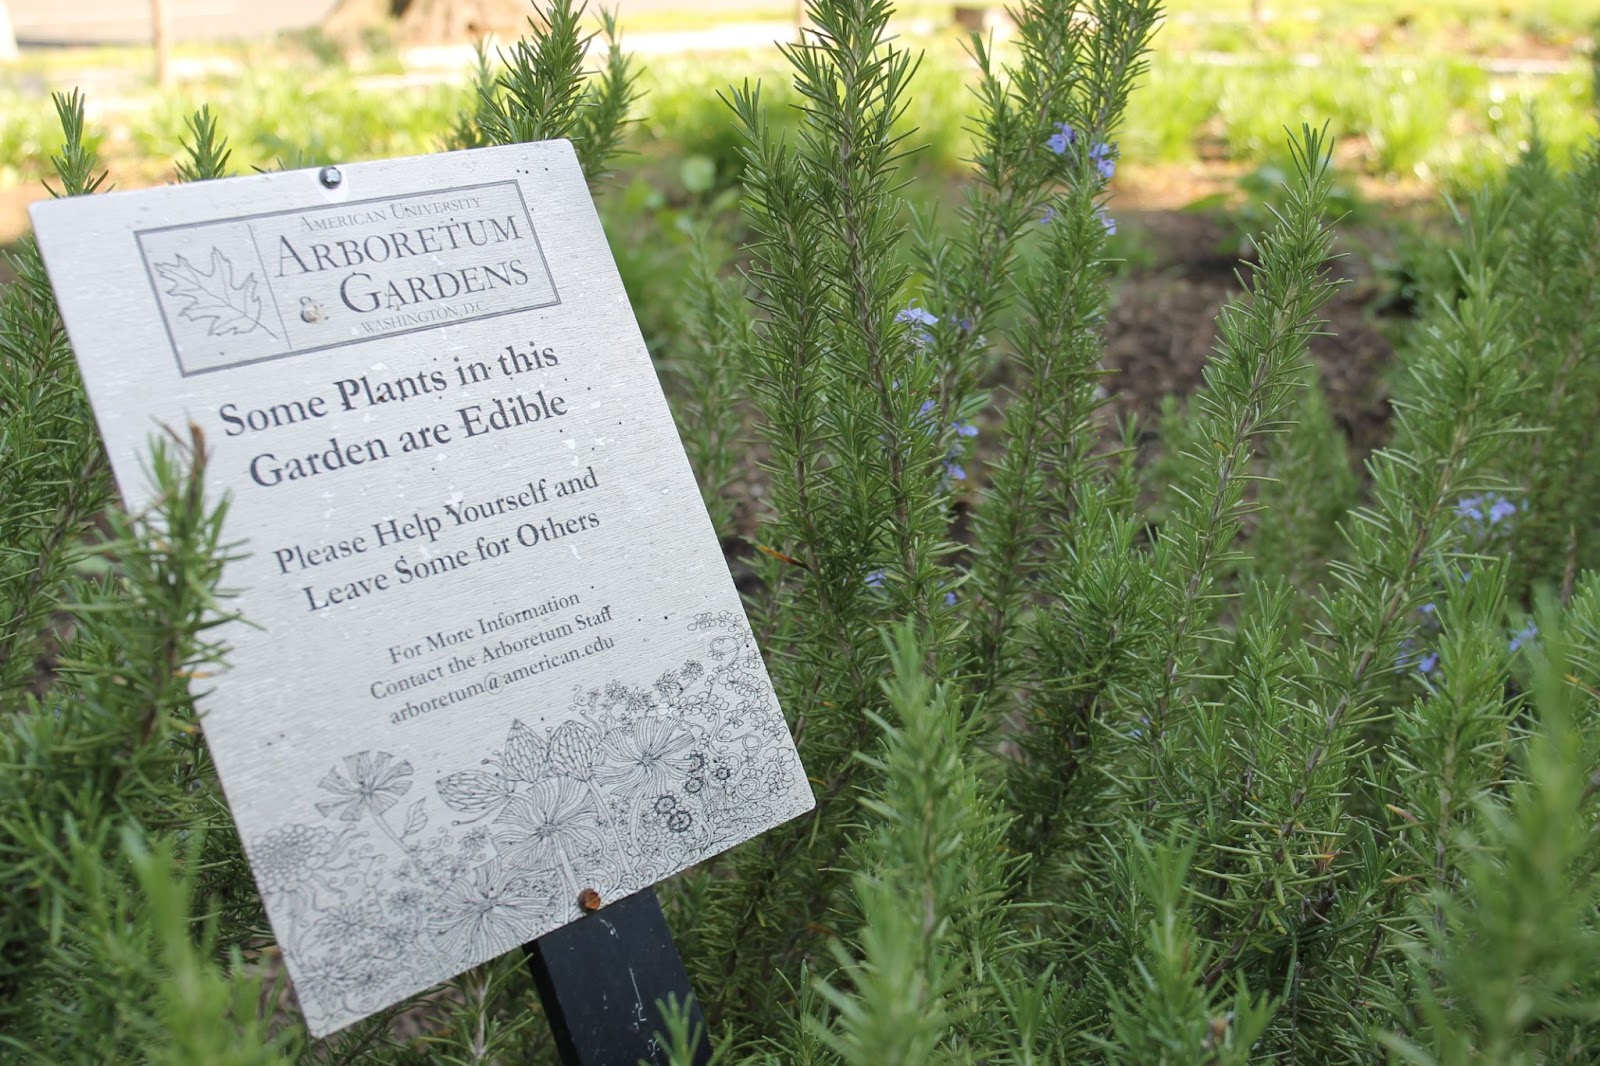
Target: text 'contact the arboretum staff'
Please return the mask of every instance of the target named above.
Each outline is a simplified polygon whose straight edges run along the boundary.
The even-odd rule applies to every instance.
[[[598,636],[580,648],[545,655],[534,661],[503,671],[491,671],[479,680],[425,700],[408,701],[390,716],[391,724],[397,724],[455,704],[465,702],[484,695],[498,692],[519,682],[613,648],[616,641],[611,637]]]

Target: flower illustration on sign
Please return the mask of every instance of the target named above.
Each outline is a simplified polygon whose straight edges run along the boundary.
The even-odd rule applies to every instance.
[[[631,796],[670,789],[674,781],[689,775],[693,762],[695,739],[690,731],[671,719],[649,718],[640,720],[633,730],[614,730],[608,735],[604,746],[605,758],[596,772],[597,779],[611,788],[623,790]]]
[[[348,845],[352,842],[349,831],[336,833],[326,827],[297,824],[268,831],[254,842],[249,850],[250,861],[263,895],[301,897],[308,903],[321,889],[339,895],[339,883],[352,866]]]
[[[315,926],[316,932],[328,943],[342,947],[365,947],[368,940],[373,938],[382,926],[378,909],[371,901],[359,900],[350,903],[338,905],[325,910]]]
[[[538,893],[529,893],[533,881],[525,874],[496,860],[479,867],[469,876],[458,881],[440,897],[438,910],[429,919],[428,930],[446,951],[456,957],[477,958],[504,950],[517,943],[522,932],[547,916],[550,908],[548,899],[541,900]]]
[[[593,727],[579,721],[568,721],[555,731],[549,742],[549,767],[556,775],[587,783],[592,779],[599,746],[599,734]]]
[[[575,896],[581,886],[576,884],[576,876],[566,864],[568,856],[600,844],[599,813],[588,789],[564,777],[539,781],[533,789],[512,799],[496,819],[491,835],[502,856],[515,861],[519,867],[537,869],[552,863],[562,866]]]
[[[391,753],[364,751],[344,758],[347,775],[335,767],[320,781],[320,787],[334,794],[337,798],[317,802],[316,807],[325,815],[337,814],[341,821],[356,821],[367,813],[380,815],[395,805],[411,787],[412,766],[406,761],[393,762]]]
[[[532,782],[536,777],[514,778],[499,774],[471,770],[458,772],[440,780],[436,786],[441,799],[453,810],[478,816],[464,821],[476,821],[487,813],[496,810],[513,796],[517,781]],[[514,728],[522,724],[516,721]]]
[[[259,329],[276,339],[276,335],[262,322],[263,308],[258,291],[258,282],[253,271],[236,285],[232,261],[218,248],[212,247],[209,273],[203,271],[179,253],[172,262],[158,262],[152,265],[167,286],[166,294],[184,303],[177,311],[178,316],[196,323],[205,322],[208,336],[243,335]]]
[[[628,894],[785,818],[796,802],[780,800],[804,774],[782,742],[786,730],[748,627],[737,614],[697,615],[688,631],[703,634],[700,655],[641,684],[617,679],[577,691],[561,720],[543,728],[512,719],[502,745],[472,768],[442,774],[419,799],[413,762],[386,751],[367,750],[344,756],[323,774],[315,807],[326,823],[276,828],[251,842],[250,853],[263,893],[281,908],[273,920],[308,1018],[334,1018],[405,989],[421,988],[573,917],[586,887],[609,899]],[[429,821],[428,806],[441,804],[459,817]]]
[[[512,725],[505,746],[498,759],[489,761],[499,765],[507,778],[513,781],[530,782],[537,780],[543,772],[548,756],[547,744],[536,733],[518,719]]]

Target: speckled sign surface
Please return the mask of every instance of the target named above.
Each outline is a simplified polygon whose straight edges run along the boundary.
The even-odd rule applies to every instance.
[[[249,551],[224,576],[250,626],[229,625],[230,663],[202,700],[203,726],[309,1028],[322,1036],[578,917],[580,891],[618,899],[812,808],[813,799],[570,145],[548,142],[54,201],[33,208],[36,230],[124,500],[134,510],[149,500],[143,462],[162,427],[200,426],[210,451],[208,491],[231,497],[226,533]]]

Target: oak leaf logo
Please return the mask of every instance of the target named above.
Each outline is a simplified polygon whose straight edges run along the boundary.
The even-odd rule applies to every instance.
[[[154,264],[154,268],[168,286],[166,292],[175,299],[188,302],[178,309],[178,315],[195,323],[206,322],[208,336],[243,335],[259,329],[276,339],[276,335],[262,322],[263,306],[257,291],[258,282],[253,272],[247,274],[242,282],[234,283],[234,266],[219,248],[212,247],[209,272],[203,272],[179,253],[173,262]]]

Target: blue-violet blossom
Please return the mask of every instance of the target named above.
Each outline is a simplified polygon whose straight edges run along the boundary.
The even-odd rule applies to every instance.
[[[1115,149],[1105,142],[1097,142],[1089,148],[1088,158],[1095,166],[1102,179],[1108,180],[1115,174]]]
[[[1513,635],[1509,643],[1509,651],[1514,653],[1533,641],[1538,635],[1538,629],[1535,622],[1529,621],[1523,628]]]
[[[1496,525],[1519,512],[1519,506],[1499,494],[1490,493],[1460,498],[1456,510],[1461,517],[1470,519],[1482,526]]]
[[[913,324],[918,327],[912,334],[914,342],[919,345],[926,345],[932,341],[932,335],[928,327],[936,325],[939,321],[938,317],[933,315],[925,310],[912,305],[898,312],[894,318],[898,322]]]

